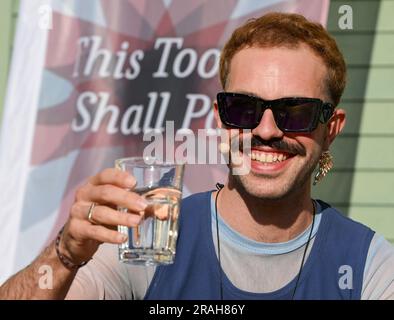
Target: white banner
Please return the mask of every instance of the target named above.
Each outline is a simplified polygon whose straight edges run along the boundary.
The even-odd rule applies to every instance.
[[[217,75],[219,52],[234,28],[249,19],[271,11],[299,12],[315,21],[326,22],[329,0],[267,0],[191,1],[175,0],[148,1],[144,0],[21,0],[0,142],[0,220],[0,283],[32,261],[43,248],[50,242],[67,219],[75,191],[88,177],[113,164],[115,158],[142,154],[142,133],[148,128],[161,128],[166,120],[174,121],[176,129],[213,127],[212,100],[220,89]],[[186,167],[185,194],[214,188],[216,181],[224,182],[227,166],[194,166]]]

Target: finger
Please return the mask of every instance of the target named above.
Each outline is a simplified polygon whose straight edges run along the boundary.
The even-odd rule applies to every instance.
[[[121,233],[107,228],[103,226],[97,225],[92,225],[90,224],[85,226],[85,237],[91,240],[96,240],[94,241],[116,244],[120,244],[126,241],[128,237],[125,235]]]
[[[105,206],[96,206],[91,217],[91,222],[98,224],[109,226],[116,226],[120,225],[121,226],[134,227],[139,224],[141,220],[141,216],[136,214],[129,213],[125,213],[114,210]]]
[[[94,176],[90,178],[89,182],[94,185],[104,185],[109,184],[118,186],[122,188],[134,188],[136,184],[136,179],[132,175],[127,172],[118,169],[112,168],[108,168]]]
[[[126,208],[133,212],[138,213],[145,210],[147,206],[147,201],[141,196],[136,193],[111,185],[100,185],[91,188],[89,195],[90,200],[101,204],[105,203],[109,203],[119,207]]]

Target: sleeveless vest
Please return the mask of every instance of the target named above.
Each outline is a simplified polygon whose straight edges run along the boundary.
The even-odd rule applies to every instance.
[[[220,268],[214,245],[211,226],[211,191],[192,195],[183,200],[181,205],[180,222],[176,256],[174,263],[170,265],[157,267],[154,276],[144,299],[165,300],[220,300],[220,275],[222,271],[222,280],[223,298],[227,300],[256,299],[291,299],[296,282],[296,277],[285,286],[273,292],[265,293],[254,293],[241,290],[235,287]],[[322,218],[309,256],[304,265],[294,299],[343,299],[356,300],[361,298],[364,268],[369,248],[374,232],[367,227],[344,216],[335,209],[322,201],[318,200],[322,210]]]

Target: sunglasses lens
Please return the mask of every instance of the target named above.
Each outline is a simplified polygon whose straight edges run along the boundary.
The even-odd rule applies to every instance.
[[[258,109],[257,101],[251,97],[245,96],[225,96],[225,112],[228,123],[245,129],[253,128],[258,124],[259,120],[259,113]]]
[[[258,126],[265,108],[272,109],[276,124],[280,130],[288,132],[308,132],[314,129],[314,123],[317,118],[318,111],[319,113],[321,101],[317,99],[301,98],[286,98],[264,102],[264,101],[258,98],[242,94],[234,93],[218,93],[218,101],[222,120],[226,125],[246,129],[252,129]]]
[[[294,100],[285,101],[279,105],[272,108],[277,126],[282,130],[289,131],[301,131],[310,129],[312,125],[315,118],[316,111],[318,110],[316,102],[305,102]]]

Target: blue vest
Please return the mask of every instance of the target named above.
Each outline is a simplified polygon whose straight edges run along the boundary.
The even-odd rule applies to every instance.
[[[327,204],[319,200],[322,211],[322,219],[310,254],[303,268],[294,299],[360,299],[362,287],[364,269],[370,243],[374,234],[372,230],[344,216]],[[210,209],[211,191],[192,195],[182,201],[176,258],[172,265],[157,267],[154,276],[144,299],[193,300],[220,300],[220,269],[215,251],[211,226],[211,214]],[[234,286],[223,271],[222,276],[223,299],[291,299],[296,282],[296,278],[279,290],[268,293],[254,293],[241,290]]]

